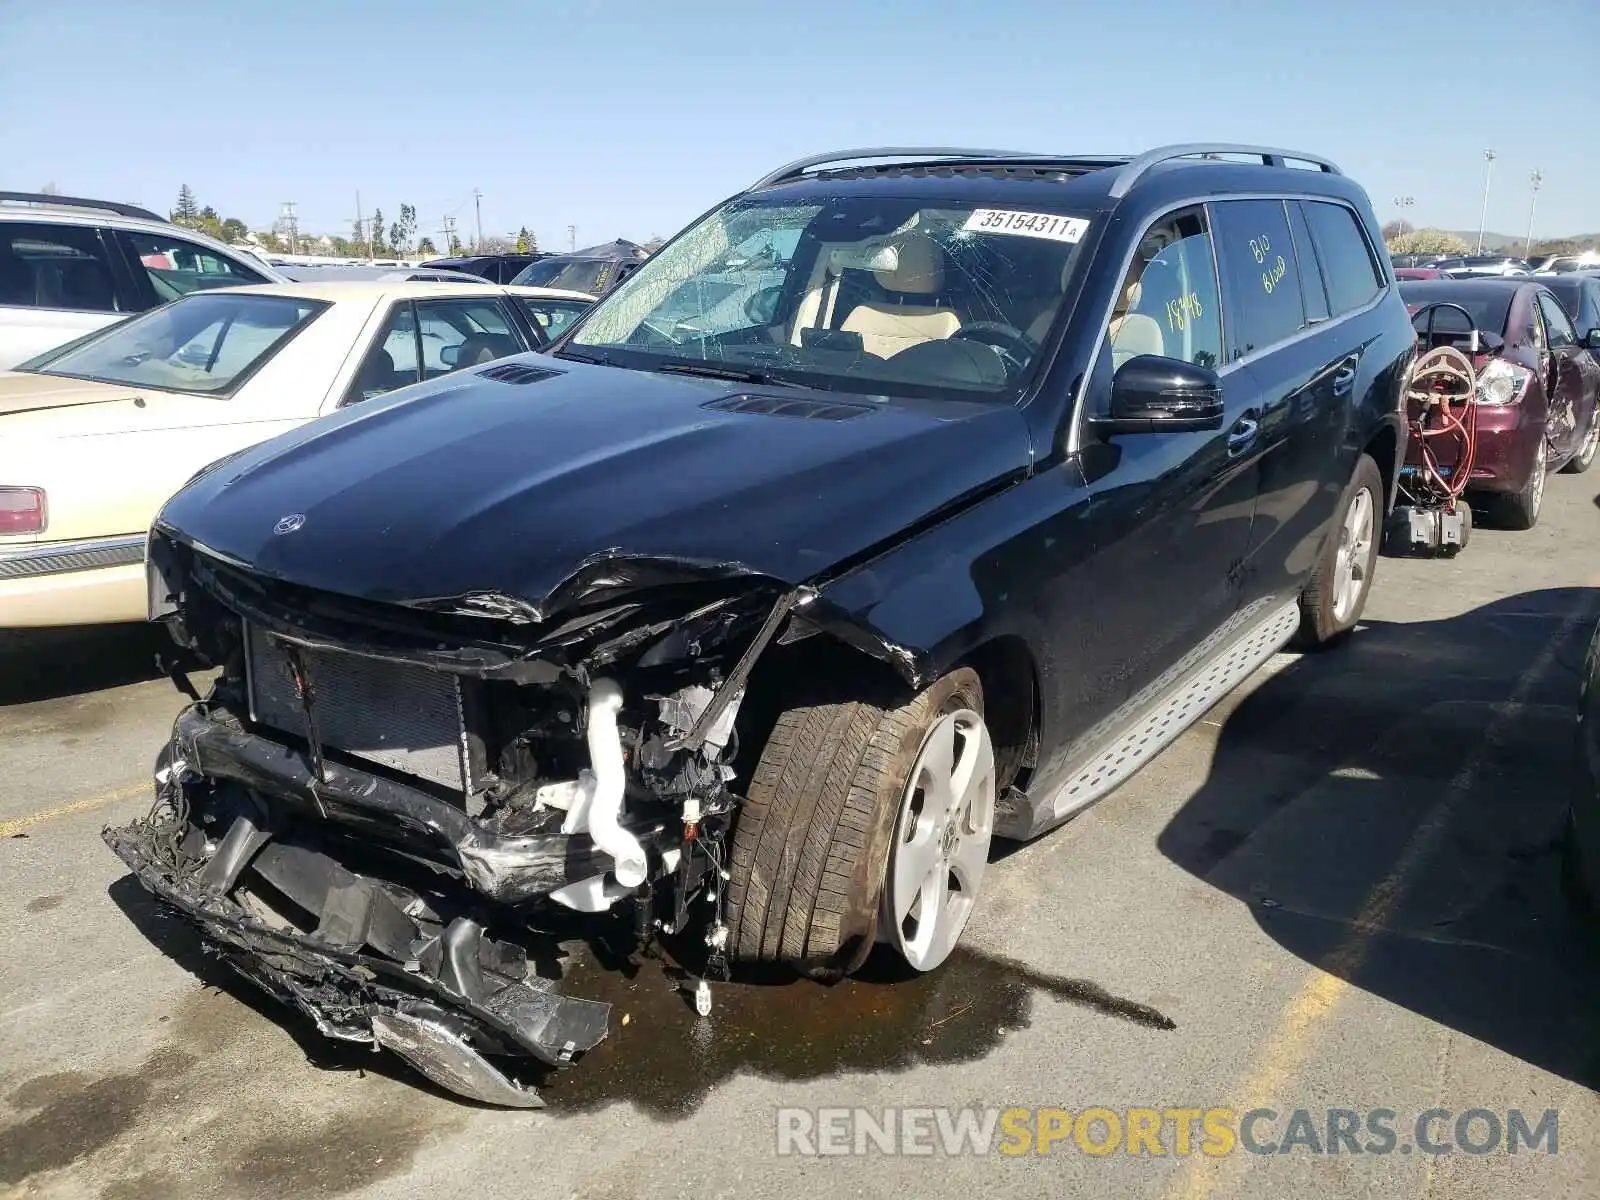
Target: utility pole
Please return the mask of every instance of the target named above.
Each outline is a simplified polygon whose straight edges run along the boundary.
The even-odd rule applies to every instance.
[[[483,244],[481,209],[481,191],[475,187],[473,191],[476,215],[476,234],[475,251],[481,252]]]
[[[1530,180],[1532,192],[1528,228],[1525,244],[1524,259],[1530,257],[1535,213],[1536,209],[1537,195],[1542,183],[1542,171],[1534,170],[1530,176]]]
[[[355,228],[356,236],[356,249],[365,250],[364,236],[365,224],[362,213],[361,197],[358,189],[355,194],[356,208]],[[370,253],[363,256],[370,258]]]
[[[296,202],[290,201],[282,203],[281,219],[288,233],[291,254],[298,254]]]
[[[1475,256],[1481,254],[1486,228],[1486,220],[1493,163],[1496,157],[1496,151],[1492,149],[1485,149],[1484,154],[1486,162],[1486,172],[1483,198],[1477,242],[1474,252]]]
[[[455,253],[455,218],[451,216],[445,216],[441,218],[442,224],[440,230],[444,245],[443,255],[451,255]]]
[[[568,224],[567,229],[569,237],[569,251],[575,251],[576,247],[576,225]]]

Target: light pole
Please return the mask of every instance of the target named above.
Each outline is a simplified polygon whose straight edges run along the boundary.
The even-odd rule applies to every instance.
[[[1542,171],[1536,170],[1531,173],[1530,178],[1532,193],[1530,203],[1530,211],[1527,235],[1525,242],[1524,259],[1528,258],[1531,253],[1531,247],[1538,190],[1542,183]]]
[[[1476,247],[1474,253],[1481,254],[1486,227],[1486,219],[1492,173],[1493,162],[1496,156],[1496,151],[1492,149],[1485,149],[1484,154],[1486,162],[1486,170],[1482,210]]]
[[[1400,227],[1397,236],[1403,236],[1407,231],[1405,216],[1405,212],[1414,205],[1414,198],[1409,196],[1395,197],[1393,202],[1400,211],[1400,217],[1398,223]]]

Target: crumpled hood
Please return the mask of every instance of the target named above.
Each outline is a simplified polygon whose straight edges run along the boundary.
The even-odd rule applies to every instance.
[[[795,585],[895,536],[943,508],[1027,470],[1031,446],[1021,411],[1008,405],[870,400],[790,388],[757,388],[531,357],[520,359],[561,373],[520,386],[465,372],[342,412],[246,451],[183,489],[163,510],[158,523],[190,543],[280,580],[366,600],[405,603],[492,592],[539,608],[582,567],[617,556],[671,559],[698,567],[749,570]],[[733,412],[705,407],[728,396],[859,404],[869,411],[845,420]]]

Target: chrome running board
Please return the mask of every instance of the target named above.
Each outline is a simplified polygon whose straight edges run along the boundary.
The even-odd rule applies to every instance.
[[[1287,601],[1261,600],[1241,610],[1121,708],[1119,714],[1134,714],[1130,724],[1074,771],[1046,802],[1015,795],[997,816],[996,835],[1025,840],[1062,823],[1115,790],[1206,713],[1218,701],[1272,657],[1292,638],[1300,623],[1298,598]],[[1090,746],[1100,744],[1092,731],[1085,740]]]

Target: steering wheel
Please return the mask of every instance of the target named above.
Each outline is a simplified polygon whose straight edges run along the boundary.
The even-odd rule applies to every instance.
[[[957,339],[973,340],[989,346],[1015,371],[1023,370],[1038,348],[1024,333],[1013,326],[998,321],[981,321],[961,326],[951,337]]]
[[[681,339],[675,337],[650,321],[642,321],[639,327],[641,331],[646,331],[657,340],[654,344],[663,344],[673,346],[683,345]]]

